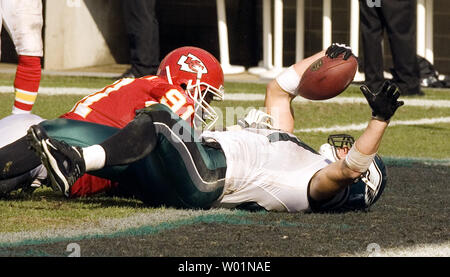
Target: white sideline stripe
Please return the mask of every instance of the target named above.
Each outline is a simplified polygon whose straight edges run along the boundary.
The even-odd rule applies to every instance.
[[[68,94],[79,95],[88,95],[102,89],[88,88],[60,87],[41,87],[39,90],[39,94],[50,95],[64,95]],[[355,124],[340,126],[334,126],[327,128],[296,129],[294,132],[329,132],[344,131],[365,130],[367,123]],[[450,108],[450,100],[434,100],[412,99],[403,99],[405,106],[435,107],[446,108]],[[439,118],[433,118],[405,121],[392,121],[389,126],[404,125],[421,125],[441,123],[446,123],[450,122],[450,117],[441,117]],[[265,99],[265,94],[247,93],[230,93],[225,95],[225,100],[232,101],[261,101]],[[353,104],[365,104],[366,100],[361,97],[337,97],[319,102],[322,103]],[[13,93],[15,89],[11,86],[0,86],[0,93]],[[294,99],[294,102],[299,103],[309,103],[314,102],[318,103],[319,101],[313,101],[299,97]]]
[[[361,123],[363,124],[338,125],[330,127],[325,128],[325,127],[314,128],[298,129],[294,130],[294,132],[301,132],[305,133],[318,132],[322,132],[326,133],[333,132],[354,131],[363,130],[367,127],[367,123]],[[402,120],[390,121],[389,126],[413,125],[424,125],[442,123],[450,123],[450,117],[440,117],[436,118],[427,118],[415,120]]]
[[[440,244],[420,244],[409,247],[403,247],[391,248],[383,249],[381,246],[379,251],[373,252],[366,251],[366,252],[355,253],[355,254],[349,256],[366,257],[368,256],[373,257],[450,257],[450,242],[445,242]]]
[[[64,87],[40,87],[39,89],[38,96],[39,94],[48,95],[66,95],[70,94],[77,95],[88,95],[94,92],[102,90],[101,89],[93,88],[86,88]],[[3,93],[14,93],[14,88],[11,86],[0,86],[0,92]]]
[[[107,235],[134,228],[138,228],[144,226],[155,226],[163,223],[167,223],[194,218],[199,216],[216,215],[231,215],[236,213],[234,211],[225,209],[216,209],[203,211],[195,210],[180,210],[168,208],[156,209],[149,213],[138,213],[127,217],[119,218],[102,218],[97,221],[87,222],[80,224],[76,224],[70,227],[43,229],[30,231],[10,232],[0,233],[0,247],[4,244],[19,243],[26,240],[47,240],[79,237],[84,236]]]
[[[87,88],[65,87],[39,87],[39,94],[48,95],[65,95],[69,94],[76,95],[88,95],[103,89],[101,88]],[[294,99],[294,103],[325,103],[348,104],[365,104],[366,100],[362,97],[338,97],[321,101],[313,101],[300,97]],[[450,100],[435,100],[413,99],[401,99],[404,101],[406,106],[438,107],[446,108],[450,107]],[[265,98],[265,94],[249,93],[225,93],[225,101],[263,101]],[[14,93],[14,88],[11,86],[0,86],[0,93]]]
[[[322,103],[345,104],[367,104],[365,98],[361,97],[338,97],[326,100],[320,101],[314,101],[306,99],[301,97],[298,97],[293,100],[293,102],[298,103]],[[436,107],[446,108],[450,107],[450,100],[435,100],[413,99],[402,99],[405,103],[406,106]],[[224,100],[229,101],[261,101],[265,99],[265,94],[243,93],[226,93]]]

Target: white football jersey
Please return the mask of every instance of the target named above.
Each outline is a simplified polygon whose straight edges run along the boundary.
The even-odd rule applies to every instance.
[[[16,140],[26,135],[28,128],[32,125],[37,124],[44,120],[40,117],[36,115],[32,114],[14,114],[16,115],[11,115],[4,118],[0,120],[0,148],[15,141]]]
[[[309,181],[316,172],[328,165],[330,161],[316,152],[293,135],[275,130],[257,129],[245,129],[238,131],[212,132],[205,132],[201,135],[206,139],[214,139],[221,145],[227,160],[226,182],[223,196],[213,205],[217,207],[232,208],[244,203],[254,202],[268,210],[294,212],[309,210],[307,193]]]
[[[0,148],[13,142],[22,137],[26,135],[28,128],[33,125],[38,124],[45,119],[33,114],[14,114],[3,118],[0,121]],[[45,179],[47,175],[47,172],[44,166],[42,164],[30,171],[32,178]],[[37,181],[38,180],[34,180],[33,183]]]

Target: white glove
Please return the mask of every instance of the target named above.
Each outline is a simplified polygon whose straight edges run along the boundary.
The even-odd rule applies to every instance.
[[[244,117],[246,118],[240,119],[238,120],[237,124],[243,128],[250,128],[269,129],[273,129],[272,123],[273,117],[268,114],[260,110],[254,109],[253,109]]]
[[[326,144],[321,145],[319,151],[320,154],[328,159],[329,159],[332,163],[340,159],[337,157],[337,155],[336,151],[333,146],[328,143],[324,143]]]

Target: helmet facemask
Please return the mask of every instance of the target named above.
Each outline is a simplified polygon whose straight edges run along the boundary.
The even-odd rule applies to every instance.
[[[349,150],[352,146],[354,142],[354,138],[352,136],[345,134],[336,134],[334,135],[329,135],[328,139],[328,143],[324,144],[320,147],[319,153],[329,159],[329,160],[334,162],[342,158],[340,154],[339,152],[338,154],[338,149],[342,149],[346,148]]]
[[[336,134],[332,135],[329,135],[328,140],[328,145],[326,144],[321,147],[321,154],[325,156],[333,161],[336,161],[342,158],[339,154],[337,149],[341,149],[346,148],[350,149],[353,145],[355,141],[351,135],[345,134]],[[366,172],[362,173],[360,178],[356,179],[355,182],[363,181],[371,190],[377,190],[376,186],[370,181],[368,177],[370,173],[370,169],[374,166],[372,165]]]
[[[341,149],[346,148],[350,149],[353,145],[355,141],[353,137],[351,135],[345,134],[336,134],[332,135],[329,135],[328,139],[328,143],[331,145],[334,152],[335,158],[340,159],[338,152],[337,154],[337,149]]]
[[[383,191],[387,181],[387,170],[380,156],[376,154],[367,171],[361,174],[359,178],[355,179],[353,184],[351,184],[348,188],[347,196],[345,198],[345,204],[338,206],[337,210],[341,211],[354,210],[365,210],[375,203],[379,198]],[[319,152],[321,155],[334,162],[344,157],[339,157],[338,150],[340,148],[351,148],[355,141],[352,136],[345,134],[337,134],[328,136],[328,143],[321,145]]]
[[[208,102],[210,95],[212,95],[212,100],[223,101],[224,99],[224,91],[223,86],[216,88],[209,84],[201,81],[201,73],[199,73],[196,81],[194,84],[191,79],[186,86],[185,90],[194,102],[194,111],[195,116],[194,123],[194,128],[197,129],[202,127],[207,130],[208,130],[217,122],[218,118],[218,114],[214,109]]]

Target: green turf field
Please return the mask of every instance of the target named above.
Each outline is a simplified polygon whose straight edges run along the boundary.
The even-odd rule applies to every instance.
[[[391,121],[400,124],[389,127],[379,151],[388,165],[390,179],[387,189],[378,203],[368,212],[337,214],[301,214],[253,213],[241,211],[216,210],[204,211],[176,210],[168,207],[151,208],[134,199],[112,198],[102,195],[90,198],[68,200],[46,188],[37,190],[32,196],[17,192],[0,197],[0,256],[67,256],[66,246],[72,241],[81,245],[81,255],[86,256],[323,256],[368,256],[367,247],[370,243],[376,243],[383,249],[408,249],[415,246],[430,245],[447,245],[445,254],[450,255],[448,248],[450,220],[450,188],[448,181],[450,177],[450,123],[449,90],[425,90],[426,96],[418,99],[434,101],[443,105],[432,106],[425,101],[423,105],[404,105]],[[316,149],[327,140],[328,132],[313,131],[318,128],[364,124],[370,116],[370,108],[364,103],[349,104],[315,102],[311,103],[294,102],[296,135]],[[32,111],[45,118],[54,118],[70,109],[83,96],[79,95],[51,95],[40,94]],[[110,78],[43,76],[41,87],[70,87],[98,89],[113,82]],[[236,120],[236,110],[243,111],[250,107],[261,107],[264,100],[250,101],[227,100],[216,104],[228,122]],[[225,83],[226,94],[246,93],[251,94],[264,94],[266,85],[246,83]],[[0,118],[9,115],[14,97],[13,93],[0,93]],[[357,85],[352,85],[338,98],[361,97]],[[12,75],[0,74],[0,86],[12,86]],[[362,130],[349,130],[344,132],[357,136],[361,134]],[[424,119],[432,119],[427,124],[413,123]],[[447,120],[436,123],[432,121],[443,118]],[[232,117],[226,113],[235,113]]]

